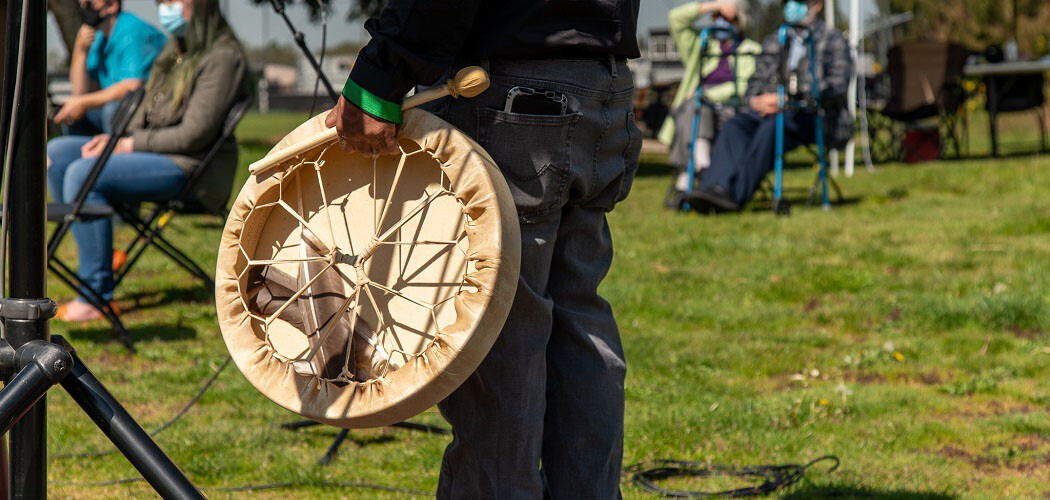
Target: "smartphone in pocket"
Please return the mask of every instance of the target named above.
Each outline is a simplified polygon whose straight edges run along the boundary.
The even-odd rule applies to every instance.
[[[559,92],[547,90],[539,90],[523,86],[515,86],[508,91],[504,111],[510,113],[557,116],[566,114],[568,106],[568,99],[566,95]]]

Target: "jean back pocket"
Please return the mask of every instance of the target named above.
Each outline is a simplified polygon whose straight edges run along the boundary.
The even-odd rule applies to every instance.
[[[478,108],[478,142],[492,157],[508,182],[521,222],[531,222],[538,221],[557,210],[565,203],[570,173],[571,140],[575,126],[581,115],[577,113],[561,115],[537,115],[514,113],[488,108]]]

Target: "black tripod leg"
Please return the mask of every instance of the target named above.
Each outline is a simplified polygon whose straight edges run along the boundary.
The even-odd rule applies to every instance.
[[[62,385],[77,403],[82,408],[161,497],[167,499],[201,499],[205,498],[139,425],[113,397],[75,354],[71,353],[74,361],[72,372],[62,380]]]
[[[340,431],[322,458],[318,461],[318,465],[329,465],[338,452],[339,448],[348,436],[349,430],[347,429],[341,429]]]

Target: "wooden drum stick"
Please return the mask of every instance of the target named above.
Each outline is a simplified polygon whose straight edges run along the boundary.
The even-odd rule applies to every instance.
[[[482,67],[473,66],[462,69],[442,86],[429,89],[406,98],[401,106],[403,111],[449,95],[455,98],[462,96],[467,97],[474,97],[485,91],[489,86],[489,78],[487,73]],[[315,148],[337,140],[337,130],[333,128],[328,128],[314,135],[279,151],[273,156],[267,156],[251,164],[248,171],[255,176],[264,173],[284,162]]]

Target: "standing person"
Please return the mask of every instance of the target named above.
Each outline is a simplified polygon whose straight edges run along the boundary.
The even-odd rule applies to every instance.
[[[156,61],[142,104],[132,118],[126,136],[119,139],[112,155],[86,198],[88,204],[169,200],[181,193],[189,174],[195,170],[221,134],[228,113],[235,102],[253,93],[255,86],[243,48],[221,13],[218,0],[162,0],[158,5],[159,20],[173,37]],[[61,136],[48,141],[48,183],[53,198],[60,203],[72,203],[110,137],[104,134],[95,136]],[[73,223],[71,230],[78,248],[78,276],[116,309],[114,301],[112,218]],[[195,186],[192,200],[210,209],[225,206],[231,189],[238,162],[238,147],[231,136],[221,147]],[[65,321],[87,321],[103,318],[102,314],[81,297],[60,306],[56,318]]]
[[[761,50],[761,45],[745,36],[752,24],[748,0],[716,0],[704,2],[689,2],[673,9],[668,13],[669,31],[685,67],[684,75],[672,102],[673,113],[666,119],[657,136],[660,141],[670,147],[669,161],[679,169],[674,188],[677,193],[686,193],[691,190],[688,184],[689,145],[692,140],[696,90],[701,85],[704,103],[700,111],[700,120],[694,147],[694,170],[698,173],[709,166],[712,144],[721,125],[734,116],[746,91],[748,80],[755,70],[755,57]],[[705,53],[701,53],[701,30],[693,26],[702,16],[711,16],[711,21],[706,27],[712,28]]]
[[[779,111],[777,85],[784,75],[778,75],[783,57],[786,70],[787,100],[811,96],[813,85],[819,85],[821,102],[817,104],[824,107],[824,130],[828,147],[844,144],[854,134],[853,118],[844,104],[853,70],[853,62],[847,41],[843,34],[832,26],[827,26],[822,18],[823,0],[789,0],[784,2],[784,21],[790,25],[787,36],[787,47],[781,48],[776,31],[767,36],[763,43],[763,53],[780,54],[775,57],[760,57],[756,70],[749,82],[747,95],[750,111],[739,114],[723,127],[713,149],[711,166],[700,181],[700,210],[709,212],[736,211],[742,209],[751,199],[765,177],[773,167],[776,143],[776,116]],[[784,152],[815,141],[816,109],[784,109]],[[817,74],[817,83],[813,82],[810,66],[810,52],[806,36],[807,31],[814,37]]]
[[[474,99],[446,99],[429,108],[484,146],[506,177],[518,209],[523,247],[520,279],[509,318],[488,356],[464,384],[439,405],[455,436],[444,454],[437,494],[440,499],[542,499],[618,499],[622,457],[625,360],[612,308],[596,291],[612,263],[612,243],[606,213],[629,194],[642,141],[632,114],[633,80],[624,60],[639,56],[635,31],[640,0],[606,0],[583,2],[572,0],[391,0],[377,18],[366,21],[372,40],[363,49],[326,124],[337,128],[343,148],[364,153],[395,153],[401,99],[412,86],[433,84],[461,67],[478,62],[490,71],[493,86]],[[537,91],[537,96],[517,100],[506,110],[509,91],[516,86]]]
[[[68,98],[54,117],[54,121],[63,125],[66,135],[92,135],[111,132],[111,121],[121,101],[126,94],[137,89],[147,80],[154,61],[165,45],[168,37],[132,13],[121,11],[121,0],[78,0],[83,23],[77,34],[71,56],[69,75],[73,95]]]

